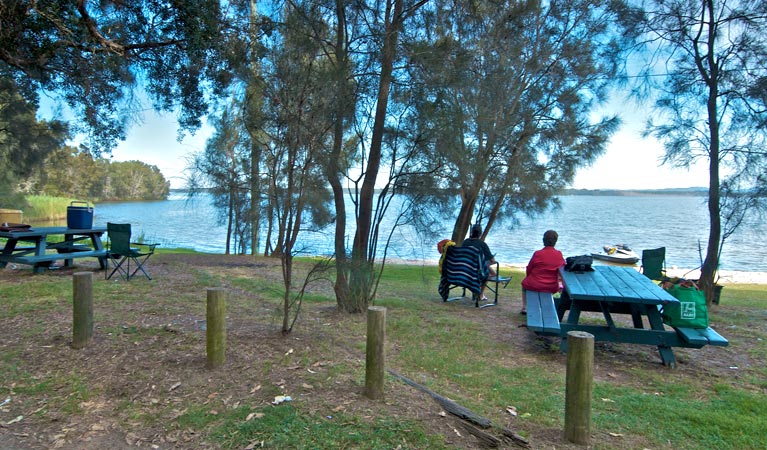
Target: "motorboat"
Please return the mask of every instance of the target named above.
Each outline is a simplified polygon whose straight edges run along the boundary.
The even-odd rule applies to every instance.
[[[624,264],[636,264],[640,259],[639,255],[636,253],[625,244],[617,244],[613,245],[607,245],[603,246],[603,251],[598,253],[591,253],[592,258],[613,263]]]

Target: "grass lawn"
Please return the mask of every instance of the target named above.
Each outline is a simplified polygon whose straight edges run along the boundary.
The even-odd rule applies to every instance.
[[[164,251],[151,258],[148,269],[155,280],[105,280],[95,261],[75,260],[76,266],[33,275],[30,267],[0,269],[0,318],[3,324],[0,357],[0,449],[51,449],[155,448],[162,449],[342,448],[367,449],[482,448],[481,442],[428,395],[387,374],[383,402],[364,397],[366,316],[338,312],[329,280],[312,283],[293,333],[281,335],[281,274],[278,260]],[[515,278],[501,294],[498,307],[476,309],[470,301],[445,303],[438,297],[436,266],[387,265],[375,305],[386,307],[386,367],[492,421],[491,435],[506,427],[527,439],[531,448],[581,448],[563,439],[566,358],[555,339],[538,337],[524,327],[524,317],[519,315],[521,272],[507,272]],[[730,346],[675,350],[678,368],[664,367],[654,346],[596,343],[592,408],[591,447],[601,449],[764,449],[767,421],[767,285],[732,285],[724,287],[720,304],[710,310],[711,326],[730,341]],[[227,359],[222,369],[206,370],[206,288],[223,286],[227,293]],[[86,349],[72,350],[72,272],[94,270],[94,335]],[[301,260],[297,266],[305,273],[310,262]],[[273,404],[278,396],[290,396],[290,401]]]

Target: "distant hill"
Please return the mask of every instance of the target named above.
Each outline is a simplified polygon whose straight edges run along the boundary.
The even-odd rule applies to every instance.
[[[672,188],[660,189],[638,190],[602,189],[567,189],[562,192],[562,195],[579,195],[602,196],[636,196],[640,195],[645,196],[649,195],[668,196],[703,196],[707,195],[708,189],[703,187],[692,187],[690,188]]]

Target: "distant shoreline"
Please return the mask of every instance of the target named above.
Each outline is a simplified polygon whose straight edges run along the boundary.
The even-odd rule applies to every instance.
[[[651,189],[565,189],[559,195],[575,195],[598,196],[638,196],[642,195],[647,196],[704,196],[708,194],[708,189],[703,187],[692,187],[688,188],[673,188]],[[187,193],[190,191],[185,188],[170,189],[170,193]],[[208,192],[210,189],[199,189],[200,192]],[[381,189],[376,189],[375,192],[380,193]]]

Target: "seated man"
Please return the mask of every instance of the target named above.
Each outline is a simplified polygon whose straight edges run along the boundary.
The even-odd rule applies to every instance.
[[[561,284],[559,272],[559,268],[565,265],[565,260],[561,252],[555,248],[558,238],[557,232],[553,230],[549,230],[544,233],[543,240],[544,247],[534,252],[531,259],[526,268],[526,276],[521,283],[523,292],[522,299],[522,307],[520,314],[526,314],[526,301],[525,290],[541,292],[556,293],[561,290]]]
[[[489,277],[492,279],[497,277],[497,274],[492,266],[496,264],[494,257],[488,246],[480,237],[482,233],[482,227],[478,224],[474,224],[471,228],[469,238],[464,240],[461,246],[466,247],[472,246],[478,248],[485,258],[486,263],[488,266],[490,274]],[[483,284],[482,293],[482,300],[486,300],[484,293],[485,286]]]

